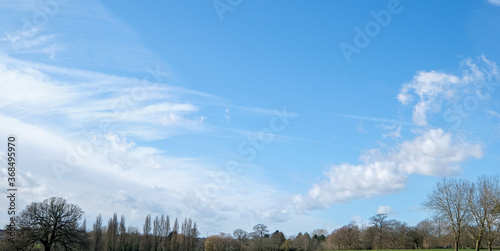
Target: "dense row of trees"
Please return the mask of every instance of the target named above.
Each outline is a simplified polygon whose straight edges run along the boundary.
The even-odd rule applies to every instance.
[[[177,218],[172,222],[169,216],[155,216],[147,215],[141,232],[136,227],[126,226],[124,216],[113,215],[105,227],[101,215],[98,215],[89,233],[83,218],[83,212],[78,206],[71,204],[60,198],[51,198],[41,202],[32,203],[17,217],[16,242],[12,243],[4,239],[0,245],[0,250],[120,250],[157,251],[180,250],[208,250],[324,250],[414,249],[451,247],[460,248],[490,248],[500,244],[500,195],[499,178],[495,176],[480,176],[476,182],[471,182],[461,179],[444,179],[436,185],[423,204],[425,208],[429,209],[434,213],[433,217],[420,222],[415,227],[391,218],[384,214],[378,214],[371,217],[369,223],[360,225],[352,222],[329,233],[326,229],[317,229],[310,233],[300,233],[295,236],[287,236],[279,230],[272,232],[264,224],[258,224],[253,227],[253,231],[249,232],[239,228],[230,233],[222,233],[204,238],[198,236],[197,224],[190,219],[179,222]]]
[[[197,224],[190,219],[185,219],[180,225],[177,217],[174,221],[172,227],[169,216],[156,216],[153,220],[150,214],[146,216],[145,222],[141,234],[136,227],[126,227],[125,222],[125,218],[123,215],[118,222],[117,214],[114,214],[112,218],[108,221],[107,227],[103,227],[101,215],[97,216],[95,223],[93,225],[92,230],[88,235],[88,246],[90,250],[125,250],[163,251],[176,250],[183,250],[190,251],[195,250],[198,244],[198,235]]]
[[[83,215],[82,209],[75,205],[67,203],[65,199],[52,197],[41,202],[32,202],[17,218],[17,225],[15,233],[15,241],[9,241],[10,234],[8,228],[7,235],[0,244],[0,250],[74,250],[111,251],[117,250],[122,251],[171,251],[183,250],[190,251],[202,249],[203,243],[198,237],[197,223],[187,218],[180,224],[176,217],[172,224],[169,216],[157,216],[153,219],[150,214],[146,216],[144,225],[141,234],[137,228],[125,225],[125,216],[118,217],[116,213],[109,220],[107,226],[103,226],[103,221],[101,215],[97,216],[90,232],[87,231],[86,220],[82,221]]]

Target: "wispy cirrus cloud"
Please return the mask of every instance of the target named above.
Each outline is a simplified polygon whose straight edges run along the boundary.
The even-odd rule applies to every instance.
[[[367,121],[379,123],[384,123],[400,125],[413,126],[412,122],[402,121],[393,119],[385,118],[374,117],[364,116],[349,114],[333,113],[329,113],[332,115],[345,118],[358,120],[363,121]]]
[[[20,136],[22,152],[30,158],[21,158],[23,168],[17,173],[24,182],[19,185],[32,192],[25,193],[20,205],[24,205],[32,201],[40,201],[51,196],[61,196],[85,208],[90,221],[98,212],[108,217],[114,212],[125,215],[132,225],[140,225],[145,214],[168,214],[181,217],[191,217],[206,226],[205,230],[216,229],[221,223],[217,220],[242,219],[282,221],[291,215],[287,207],[270,206],[274,199],[268,195],[280,193],[273,186],[248,175],[232,175],[230,182],[221,186],[219,196],[207,198],[204,194],[205,184],[218,184],[215,178],[222,169],[211,160],[201,158],[187,151],[183,154],[172,154],[167,150],[147,143],[185,134],[213,136],[213,134],[246,136],[258,133],[250,130],[235,130],[208,123],[206,118],[214,115],[206,110],[230,106],[219,97],[199,91],[133,78],[17,60],[4,55],[0,64],[0,85],[5,91],[0,93],[0,132],[3,136],[12,133]],[[261,116],[270,114],[249,106],[247,112]],[[291,140],[277,135],[272,135],[276,141]],[[1,172],[0,179],[5,183],[7,174]],[[164,80],[168,74],[163,74],[160,80]],[[151,80],[158,79],[150,75]],[[292,116],[291,112],[283,116]]]
[[[491,81],[499,77],[498,68],[496,64],[482,55],[478,63],[476,63],[471,59],[467,59],[462,62],[463,68],[462,75],[453,74],[436,71],[419,71],[412,81],[403,85],[396,98],[404,105],[409,105],[413,104],[413,114],[412,118],[414,123],[419,126],[424,126],[428,124],[428,118],[429,114],[435,114],[441,112],[441,107],[446,104],[452,104],[456,102],[465,94],[480,92],[480,84],[486,81]]]
[[[206,160],[193,157],[178,157],[158,148],[141,144],[114,132],[96,134],[89,132],[87,140],[75,135],[61,134],[57,128],[43,128],[0,113],[0,134],[14,133],[19,135],[20,168],[17,174],[21,181],[17,185],[25,191],[19,202],[20,207],[34,201],[39,201],[51,196],[61,196],[85,209],[88,220],[92,220],[97,214],[102,213],[104,217],[109,217],[115,212],[126,216],[130,225],[137,226],[141,225],[145,215],[150,213],[154,215],[167,214],[173,217],[190,217],[202,224],[205,231],[217,231],[228,220],[252,221],[267,220],[277,221],[285,219],[291,214],[285,207],[270,206],[275,199],[268,196],[279,192],[273,186],[249,176],[243,175],[231,175],[227,181],[222,175],[224,170]],[[207,184],[219,187],[217,195],[210,198],[204,195]],[[5,184],[7,173],[2,169],[0,184]],[[0,152],[0,163],[6,163],[5,154]],[[4,190],[1,194],[6,195]]]
[[[64,124],[68,131],[79,131],[83,128],[99,127],[100,123],[111,124],[114,129],[132,132],[139,131],[145,134],[157,133],[154,138],[159,138],[174,134],[176,130],[204,130],[203,115],[197,115],[199,108],[189,100],[199,102],[204,99],[193,92],[189,93],[181,89],[158,83],[144,82],[137,79],[100,74],[82,76],[77,72],[62,68],[55,74],[53,69],[44,69],[35,64],[23,63],[19,61],[6,59],[0,65],[0,78],[3,90],[0,94],[0,109],[9,112],[12,116],[23,117],[29,120],[46,116],[53,117],[56,124]],[[43,121],[50,124],[50,120]]]

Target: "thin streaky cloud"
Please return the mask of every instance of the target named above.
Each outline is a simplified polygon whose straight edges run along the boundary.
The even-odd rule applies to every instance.
[[[499,113],[495,111],[490,110],[490,111],[485,112],[496,117],[500,117],[500,113]]]
[[[248,111],[258,113],[269,115],[276,115],[277,112],[281,112],[285,111],[284,115],[288,117],[294,117],[298,116],[298,114],[285,107],[283,107],[272,109],[258,107],[242,106],[233,105],[229,105],[226,107],[233,108]]]
[[[327,113],[330,115],[345,118],[358,120],[375,122],[382,123],[390,123],[403,125],[410,126],[415,126],[413,123],[402,121],[391,119],[384,118],[372,117],[356,115],[349,114],[333,113]]]

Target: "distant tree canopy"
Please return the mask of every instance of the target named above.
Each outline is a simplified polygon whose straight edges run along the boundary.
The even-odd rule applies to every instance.
[[[324,229],[316,229],[310,234],[306,232],[291,236],[287,236],[279,230],[271,231],[265,224],[256,224],[250,232],[238,228],[231,233],[221,233],[204,238],[199,237],[197,223],[188,218],[182,220],[172,219],[168,216],[156,216],[146,215],[141,234],[137,227],[125,226],[125,216],[118,217],[116,213],[106,222],[99,213],[89,232],[86,231],[86,225],[81,208],[61,198],[50,198],[40,202],[32,202],[17,218],[16,240],[13,244],[0,234],[0,250],[47,250],[57,251],[61,250],[124,251],[166,251],[229,250],[233,251],[250,250],[262,251],[301,250],[353,250],[447,248],[487,248],[491,251],[493,247],[500,246],[500,183],[498,176],[480,176],[475,183],[460,179],[444,179],[436,185],[423,204],[435,214],[432,218],[426,219],[413,226],[391,218],[386,214],[377,214],[370,218],[368,223],[353,222],[329,232]]]

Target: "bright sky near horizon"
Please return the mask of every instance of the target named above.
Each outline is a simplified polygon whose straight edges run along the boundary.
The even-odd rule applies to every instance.
[[[290,235],[322,228],[331,231],[352,221],[362,224],[377,213],[387,213],[390,217],[413,225],[431,215],[420,207],[426,195],[442,177],[459,177],[473,180],[481,174],[497,174],[500,162],[500,45],[500,1],[414,1],[408,0],[360,1],[211,0],[203,1],[115,1],[26,0],[0,2],[0,190],[1,197],[0,224],[7,224],[7,136],[14,133],[18,143],[17,206],[20,211],[29,203],[56,196],[83,207],[89,228],[100,212],[106,221],[115,212],[126,217],[127,224],[141,229],[146,214],[183,218],[188,216],[198,223],[201,237],[240,228],[250,232],[254,225],[261,223]]]

